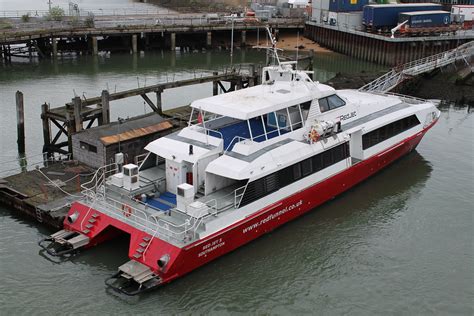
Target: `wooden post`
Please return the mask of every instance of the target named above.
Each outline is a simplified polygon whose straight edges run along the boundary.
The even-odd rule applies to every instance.
[[[58,53],[57,46],[57,39],[53,37],[52,39],[51,37],[52,45],[52,52],[53,58],[56,58]]]
[[[156,106],[158,110],[158,114],[161,115],[163,114],[162,105],[162,90],[158,90],[157,92],[156,90],[156,97],[157,101]]]
[[[176,49],[176,33],[171,33],[171,51],[175,51]]]
[[[92,53],[94,56],[98,55],[98,41],[96,36],[93,36],[92,39]]]
[[[25,152],[25,140],[24,119],[24,104],[23,93],[17,90],[16,95],[16,101],[17,123],[17,134],[18,140],[17,138],[18,150],[19,154],[24,154]]]
[[[101,99],[102,97],[102,120],[100,125],[105,124],[109,124],[110,122],[110,109],[109,100],[110,96],[108,91],[103,89]]]
[[[51,129],[49,120],[47,116],[47,112],[49,111],[49,104],[45,103],[41,105],[41,115],[43,131],[43,137],[44,141],[43,152],[47,152],[48,154],[50,153],[50,149],[49,147],[51,143]]]
[[[132,53],[135,54],[138,52],[138,39],[136,34],[133,34],[132,37]]]
[[[28,49],[28,53],[29,59],[32,59],[32,41],[28,41],[27,44]]]
[[[206,44],[207,48],[211,48],[212,44],[212,32],[207,32],[207,39]]]
[[[81,112],[82,108],[82,103],[80,97],[74,97],[72,100],[74,106],[73,110],[74,114],[75,130],[73,131],[77,132],[81,131],[83,129],[82,122]]]
[[[68,143],[68,153],[71,154],[72,154],[72,135],[74,132],[74,128],[73,123],[74,125],[74,120],[71,116],[70,112],[66,110],[67,133]]]
[[[213,96],[218,95],[218,83],[217,81],[213,81],[213,95],[215,95]],[[213,75],[216,76],[218,75],[218,72],[213,72]]]

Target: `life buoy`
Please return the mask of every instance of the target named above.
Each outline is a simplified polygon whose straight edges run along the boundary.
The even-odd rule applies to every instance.
[[[122,209],[123,213],[126,217],[130,217],[132,214],[132,210],[131,206],[130,206],[126,204],[122,204]]]

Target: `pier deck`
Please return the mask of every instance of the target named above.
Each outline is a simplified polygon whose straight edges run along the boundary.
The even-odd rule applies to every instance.
[[[0,179],[0,202],[16,212],[33,218],[47,226],[59,229],[62,228],[62,224],[64,217],[69,209],[69,204],[80,196],[80,184],[90,180],[93,174],[93,170],[85,165],[72,161],[63,161],[54,163],[42,168],[32,170],[9,176]]]

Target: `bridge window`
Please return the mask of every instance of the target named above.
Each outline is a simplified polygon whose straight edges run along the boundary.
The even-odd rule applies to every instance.
[[[321,113],[341,107],[345,105],[345,101],[338,96],[334,94],[334,95],[329,96],[318,100],[320,107],[320,109]]]

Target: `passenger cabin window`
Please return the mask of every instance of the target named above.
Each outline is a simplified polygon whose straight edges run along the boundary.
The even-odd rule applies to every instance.
[[[329,96],[318,100],[320,108],[321,113],[341,107],[345,105],[345,101],[338,96],[334,94],[334,95]]]
[[[362,139],[363,143],[363,148],[364,150],[399,134],[411,128],[420,124],[420,122],[415,114],[410,116],[391,123],[369,132],[363,135]]]
[[[242,199],[240,205],[243,206],[272,193],[292,183],[341,161],[349,157],[349,144],[347,142],[329,149],[321,153],[284,168],[276,172],[255,180],[248,183]]]

